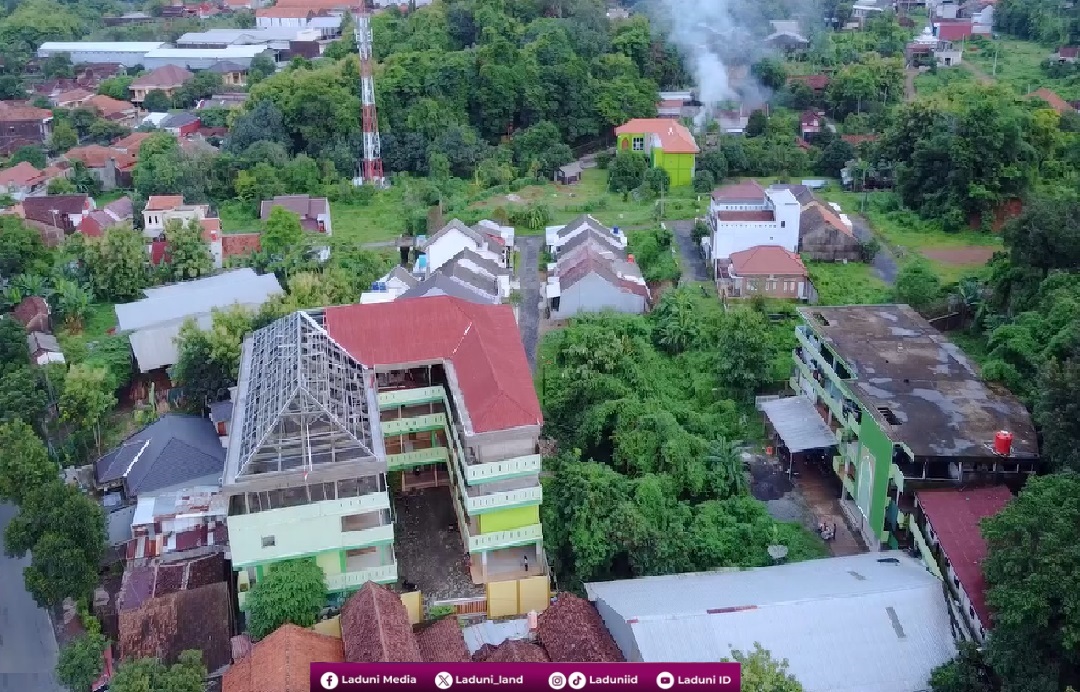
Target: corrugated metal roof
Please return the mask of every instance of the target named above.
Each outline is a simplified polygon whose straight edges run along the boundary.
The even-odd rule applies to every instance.
[[[837,444],[837,439],[809,399],[802,395],[798,395],[762,403],[761,409],[785,444],[790,452],[794,453],[812,449],[826,448]]]
[[[146,53],[145,58],[150,59],[193,59],[208,58],[219,59],[242,58],[252,58],[266,51],[267,47],[263,43],[254,45],[231,45],[223,48],[209,49],[165,48],[157,48]]]
[[[628,624],[643,662],[715,661],[729,656],[733,650],[750,651],[757,641],[777,658],[787,658],[792,673],[808,692],[909,692],[926,689],[931,670],[952,658],[956,650],[941,583],[927,572],[923,563],[897,551],[819,560],[737,572],[702,573],[589,584],[585,587],[591,599],[600,599]]]
[[[527,639],[529,632],[528,621],[524,618],[496,622],[488,620],[476,625],[466,626],[462,631],[467,645],[471,654],[475,654],[485,644],[497,646],[508,640]]]
[[[169,45],[164,42],[98,42],[89,41],[85,42],[47,42],[40,44],[39,53],[44,52],[113,52],[144,53]]]

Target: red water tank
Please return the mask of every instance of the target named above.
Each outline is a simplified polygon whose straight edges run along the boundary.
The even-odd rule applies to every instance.
[[[628,255],[628,259],[629,263],[635,263],[635,258],[633,254],[629,254],[631,255]]]
[[[995,434],[994,443],[994,452],[999,455],[1004,456],[1009,456],[1011,453],[1011,449],[1013,438],[1012,432],[1004,431],[1000,431]]]

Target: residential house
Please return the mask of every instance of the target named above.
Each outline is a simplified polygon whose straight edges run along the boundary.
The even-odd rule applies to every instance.
[[[554,182],[566,185],[573,185],[580,182],[582,175],[582,165],[578,162],[572,162],[556,170],[554,176]]]
[[[340,599],[368,582],[393,583],[398,577],[387,473],[398,475],[394,485],[405,491],[417,484],[448,494],[474,583],[541,580],[546,601],[546,571],[539,508],[542,497],[538,443],[542,417],[512,309],[506,305],[481,305],[443,296],[300,311],[278,320],[244,339],[223,489],[232,497],[228,522],[232,560],[241,589],[263,577],[265,566],[300,555],[312,555],[327,574],[328,589]],[[525,555],[532,571],[521,569]]]
[[[702,105],[697,99],[693,92],[688,91],[672,92],[660,91],[658,95],[657,108],[658,117],[662,118],[683,119],[694,119],[699,115],[702,109]]]
[[[189,112],[180,112],[178,113],[169,113],[158,125],[159,128],[178,137],[186,137],[194,134],[199,130],[201,123],[199,116]]]
[[[471,662],[471,655],[463,634],[462,629],[456,618],[447,617],[427,626],[416,634],[416,638],[422,661],[427,662],[438,662],[467,663]]]
[[[35,223],[43,233],[45,241],[49,244],[54,244],[76,231],[84,218],[96,208],[93,200],[85,194],[75,194],[71,195],[47,195],[26,197],[21,203],[23,217],[27,220]]]
[[[410,289],[420,284],[420,279],[399,265],[371,285],[371,290],[360,295],[359,303],[366,304],[380,302],[391,302]]]
[[[1050,59],[1055,60],[1060,64],[1076,64],[1080,59],[1080,46],[1072,45],[1074,46],[1061,46],[1058,50]]]
[[[423,661],[418,643],[413,633],[409,615],[398,594],[383,586],[368,581],[355,593],[346,600],[341,610],[340,623],[346,663],[387,663],[392,662],[419,663]]]
[[[748,298],[760,295],[770,298],[800,300],[808,300],[810,296],[810,284],[808,272],[799,255],[779,245],[758,245],[744,250],[732,253],[729,258],[717,261],[717,294],[725,298]]]
[[[916,511],[913,515],[912,532],[919,531],[924,535],[917,543],[920,549],[927,548],[923,555],[933,572],[943,579],[949,594],[956,621],[965,624],[965,638],[984,644],[991,628],[991,613],[986,600],[987,585],[981,566],[987,555],[987,545],[979,527],[983,519],[998,515],[1014,497],[1007,487],[998,485],[984,488],[936,490],[920,490],[915,495]],[[922,522],[916,520],[921,514]]]
[[[487,280],[480,275],[459,269],[454,273],[449,273],[447,266],[425,278],[416,285],[400,294],[398,298],[414,298],[446,296],[477,304],[493,305],[501,302],[495,282]],[[380,299],[383,293],[379,292],[374,299],[369,298],[367,303],[390,302],[386,299]]]
[[[933,33],[939,40],[954,43],[963,41],[974,36],[989,36],[992,32],[992,25],[979,25],[967,20],[933,20]]]
[[[821,132],[827,128],[827,124],[823,112],[815,111],[811,109],[803,112],[800,116],[800,135],[804,141],[811,142],[819,136]]]
[[[622,663],[625,659],[594,605],[587,600],[570,593],[561,593],[546,610],[539,614],[537,621],[537,637],[551,661],[575,663]]]
[[[132,183],[132,178],[137,156],[117,149],[94,144],[74,148],[65,153],[64,157],[69,161],[82,163],[90,173],[102,183],[102,189],[106,191],[112,190],[118,187],[130,187]]]
[[[94,96],[93,92],[87,90],[79,87],[73,89],[61,92],[50,98],[51,104],[55,107],[68,109],[72,109],[80,107],[89,99]]]
[[[106,95],[98,94],[92,96],[83,103],[83,107],[90,108],[99,114],[103,118],[130,127],[134,126],[137,116],[137,110],[131,103],[112,98]]]
[[[45,194],[49,182],[59,177],[66,177],[68,171],[55,166],[50,166],[43,170],[38,169],[28,162],[22,161],[14,166],[0,171],[0,194],[7,194],[17,201],[21,201],[28,197]]]
[[[249,96],[247,92],[234,92],[213,95],[207,99],[200,100],[196,105],[196,110],[202,110],[212,108],[223,108],[230,109],[241,108],[247,100]]]
[[[740,104],[739,110],[719,110],[716,114],[716,118],[720,132],[727,135],[739,136],[744,135],[752,110],[747,108]]]
[[[735,253],[761,245],[777,245],[791,252],[798,252],[801,206],[790,190],[779,188],[765,189],[755,181],[748,180],[719,187],[713,191],[709,209],[708,221],[712,231],[712,237],[702,241],[706,256],[712,264],[715,273],[721,260],[729,258]]]
[[[691,185],[695,173],[696,157],[700,150],[690,131],[683,124],[664,118],[634,119],[615,129],[618,150],[638,152],[647,156],[652,167],[661,168],[668,173],[672,187]]]
[[[550,659],[542,647],[532,642],[521,640],[508,640],[496,646],[485,646],[475,652],[472,659],[473,663],[495,663],[512,664],[535,663],[549,663]]]
[[[132,539],[127,543],[126,558],[129,564],[141,564],[160,557],[171,561],[181,555],[206,554],[227,549],[227,530],[225,522],[227,514],[227,500],[219,493],[220,487],[216,485],[198,486],[156,494],[143,494],[138,498],[131,524]]]
[[[129,338],[139,372],[145,373],[175,364],[177,356],[176,338],[184,321],[191,318],[203,329],[211,327],[211,311],[237,305],[256,311],[271,298],[284,292],[273,274],[256,275],[249,267],[181,283],[144,290],[146,298],[134,302],[116,305],[119,332],[131,332]]]
[[[269,217],[273,207],[283,207],[299,217],[301,226],[306,232],[321,233],[331,237],[332,233],[331,213],[329,201],[324,197],[315,197],[302,194],[298,195],[286,195],[278,196],[270,200],[263,200],[260,205],[260,219],[265,222]]]
[[[44,59],[66,54],[75,65],[118,64],[128,68],[143,64],[146,53],[165,44],[164,42],[135,42],[83,41],[61,42],[48,41],[41,44],[37,51],[37,58]]]
[[[157,21],[157,18],[143,12],[129,12],[116,16],[108,16],[102,17],[102,23],[108,27],[112,27],[141,24],[149,23]]]
[[[35,365],[40,366],[52,363],[65,363],[65,358],[56,337],[48,333],[37,331],[32,331],[27,336],[27,340],[31,361]]]
[[[241,87],[246,86],[248,67],[239,63],[227,60],[216,63],[207,69],[207,71],[213,73],[221,75],[223,87]]]
[[[800,221],[799,252],[804,259],[819,261],[860,261],[863,256],[862,244],[856,236],[851,221],[831,205],[825,205],[816,200],[803,206]]]
[[[211,422],[204,417],[167,413],[151,424],[132,434],[119,445],[97,460],[94,465],[94,485],[107,512],[110,543],[116,545],[128,543],[132,538],[132,523],[136,513],[138,499],[144,495],[154,496],[176,490],[219,484],[225,456],[225,452]]]
[[[255,10],[265,5],[265,3],[260,0],[224,0],[224,6],[227,10],[235,12],[245,10]]]
[[[816,415],[832,435],[808,448],[795,429],[779,433],[783,445],[793,453],[809,449],[824,455],[843,486],[840,506],[849,522],[872,550],[885,546],[910,547],[919,540],[908,520],[914,491],[934,488],[969,487],[1022,480],[1039,469],[1038,441],[1029,414],[1017,398],[986,386],[965,354],[907,305],[799,307],[803,324],[796,328],[795,368],[789,383],[807,421]],[[994,448],[1005,437],[1010,443]],[[765,416],[776,425],[768,409]]]
[[[176,90],[194,77],[192,72],[176,65],[163,65],[135,79],[129,87],[131,94],[131,102],[140,106],[148,93],[152,91],[159,90],[171,97]]]
[[[962,48],[956,46],[952,40],[944,40],[935,35],[931,27],[927,26],[920,35],[907,45],[905,52],[909,65],[922,66],[931,61],[939,67],[954,66],[962,63]]]
[[[52,329],[51,320],[51,310],[46,300],[39,296],[28,296],[20,301],[12,311],[11,316],[22,325],[27,332],[38,332],[51,333]]]
[[[1038,98],[1045,102],[1048,106],[1061,115],[1071,112],[1077,111],[1071,104],[1067,102],[1055,92],[1047,88],[1043,87],[1027,95],[1028,98]]]
[[[812,75],[795,75],[787,78],[787,84],[799,83],[804,84],[812,90],[816,94],[822,94],[828,86],[830,79],[828,75],[822,74],[814,74]]]
[[[121,138],[116,140],[112,144],[113,148],[136,157],[143,142],[153,134],[146,132],[133,132]]]
[[[627,239],[618,227],[608,228],[590,215],[583,215],[564,225],[546,227],[545,234],[546,248],[551,257],[557,257],[563,248],[583,234],[591,234],[603,236],[606,241],[614,247],[624,250],[627,246]]]
[[[651,295],[643,276],[632,255],[628,255],[611,234],[591,230],[577,236],[561,247],[555,266],[549,265],[549,274],[544,294],[551,319],[562,320],[582,314],[608,310],[622,313],[641,314],[647,310],[651,301]]]
[[[133,205],[131,199],[125,196],[107,205],[102,209],[90,213],[80,225],[78,232],[87,237],[101,237],[107,229],[114,227],[133,223]]]
[[[228,264],[225,261],[235,257],[240,258],[247,257],[261,250],[261,233],[257,232],[249,233],[228,233],[221,236],[223,264]]]
[[[455,218],[433,235],[426,239],[419,247],[421,253],[413,272],[424,277],[434,273],[463,250],[468,249],[487,259],[496,263],[503,267],[507,267],[509,250],[505,244],[494,239],[490,233],[485,233],[469,227]]]
[[[155,265],[168,260],[166,253],[165,231],[168,224],[174,221],[185,224],[193,220],[198,222],[202,229],[202,237],[210,252],[216,268],[223,268],[225,256],[220,219],[212,215],[208,204],[185,204],[181,195],[155,195],[148,198],[143,214],[143,236],[150,240],[148,250],[151,256],[151,262]]]
[[[51,139],[53,115],[50,110],[35,107],[22,102],[8,101],[0,101],[0,155],[7,156],[22,146],[33,145],[44,146]]]
[[[628,662],[694,662],[730,659],[734,651],[752,651],[758,643],[778,660],[788,660],[788,671],[807,692],[909,692],[928,688],[931,671],[952,659],[957,650],[940,582],[917,560],[899,551],[820,559],[751,569],[648,577],[586,584],[584,589]],[[844,665],[822,664],[834,660],[837,651],[844,651]]]
[[[772,20],[770,23],[772,27],[772,33],[764,39],[765,44],[770,48],[786,54],[790,54],[806,50],[810,44],[810,40],[803,34],[799,20]]]
[[[289,624],[285,624],[251,647],[249,652],[234,661],[232,666],[225,671],[222,681],[222,692],[306,692],[310,691],[311,663],[344,663],[343,640]]]
[[[891,0],[856,0],[852,6],[851,19],[859,26],[863,26],[868,19],[881,15],[887,10],[893,9]]]

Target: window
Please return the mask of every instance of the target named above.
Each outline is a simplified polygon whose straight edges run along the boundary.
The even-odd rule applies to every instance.
[[[783,219],[780,223],[780,227],[783,228],[787,227],[786,226],[786,221],[783,221]]]
[[[644,137],[634,137],[632,141],[632,145],[633,151],[639,152],[644,151]]]
[[[877,409],[887,423],[894,426],[901,424],[901,421],[891,409],[887,407],[878,407]]]
[[[261,538],[262,548],[274,547],[276,545],[275,536],[265,536]]]

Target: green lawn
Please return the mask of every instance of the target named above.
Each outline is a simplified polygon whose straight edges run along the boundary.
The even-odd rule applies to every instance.
[[[103,303],[96,303],[91,305],[84,321],[82,330],[77,332],[70,331],[66,326],[58,325],[56,331],[56,335],[65,353],[69,355],[69,360],[73,359],[70,354],[84,354],[86,344],[107,335],[108,331],[117,326],[116,316],[113,304]]]
[[[925,72],[918,75],[915,79],[916,92],[920,95],[931,95],[958,85],[972,83],[975,79],[972,73],[960,67],[940,68],[935,72]]]
[[[846,264],[840,263],[807,261],[806,265],[812,282],[819,295],[819,305],[878,304],[889,302],[891,298],[891,292],[888,286],[872,273],[872,267],[866,264],[850,262]]]
[[[965,50],[963,59],[980,67],[986,74],[995,78],[997,82],[1008,85],[1020,94],[1026,94],[1041,87],[1051,88],[1066,100],[1080,99],[1080,75],[1074,74],[1069,77],[1055,79],[1050,77],[1043,71],[1041,64],[1056,50],[1052,47],[1043,46],[1035,42],[1012,39],[1000,39],[995,42],[985,42],[969,43]],[[994,69],[996,52],[996,74]]]
[[[351,245],[394,240],[405,231],[405,215],[403,211],[402,190],[390,188],[375,194],[370,203],[364,205],[347,203],[331,202],[333,235],[330,239],[334,245]],[[224,233],[259,231],[262,225],[248,205],[237,201],[230,201],[221,204],[218,210]]]
[[[98,209],[102,208],[106,205],[111,203],[129,194],[128,190],[116,189],[107,192],[103,192],[93,197]]]

